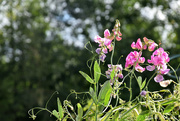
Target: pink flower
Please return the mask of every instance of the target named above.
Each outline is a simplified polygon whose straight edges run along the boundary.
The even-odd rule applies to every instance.
[[[139,65],[137,65],[136,67],[135,65],[135,69],[137,72],[141,72],[141,74],[144,70],[145,72],[145,68],[144,68]]]
[[[142,49],[143,46],[141,41],[139,37],[138,39],[135,46],[136,46],[137,49],[142,50],[143,48]]]
[[[97,48],[96,51],[97,54],[100,54],[101,50],[101,48]]]
[[[114,81],[118,81],[119,78],[121,78],[122,80],[123,76],[122,71],[123,69],[121,64],[115,65],[108,64],[108,70],[106,72],[106,76],[109,80],[110,79],[111,84],[115,83],[114,82]],[[110,76],[111,74],[111,73],[114,69],[114,74],[115,74],[113,79],[112,80]]]
[[[159,74],[154,78],[155,82],[160,82],[164,80],[163,76],[160,74]]]
[[[105,55],[106,54],[108,53],[107,48],[103,48],[102,51]]]
[[[95,42],[97,43],[101,43],[102,38],[98,35],[96,35],[94,39]]]
[[[145,58],[143,57],[139,57],[138,63],[144,63],[145,62]]]
[[[144,51],[147,47],[147,45],[146,45],[143,43],[142,43],[140,38],[138,38],[136,44],[134,41],[131,45],[132,49],[136,49],[140,50],[144,49]]]
[[[140,63],[144,63],[145,62],[145,58],[143,57],[141,57],[141,52],[133,51],[135,52],[130,52],[126,58],[125,68],[130,68],[131,66],[135,66],[135,70],[139,72],[142,72],[146,69],[142,67],[138,64]]]
[[[111,44],[112,40],[104,38],[104,44],[105,46],[109,46]]]
[[[122,37],[116,36],[116,40],[119,41],[123,38]]]
[[[105,53],[104,55],[103,53],[101,56],[100,54],[100,59],[103,63],[104,61],[104,60],[106,57]]]
[[[167,74],[169,74],[167,73],[171,70],[169,69],[163,69],[165,70],[160,69],[160,73],[164,75]]]
[[[143,39],[144,41],[146,46],[148,46],[148,50],[150,51],[154,51],[155,47],[157,47],[159,45],[157,44],[152,40],[148,39],[145,37]]]
[[[147,92],[143,90],[144,91],[141,91],[140,95],[143,96],[144,96],[148,93]]]
[[[110,53],[113,49],[113,45],[108,45],[107,47],[109,50]]]
[[[148,45],[149,40],[145,37],[143,39],[146,45]]]
[[[136,46],[134,41],[131,45],[132,49],[136,49]]]
[[[110,33],[108,29],[107,28],[104,32],[104,37],[107,38],[110,36]]]
[[[146,66],[146,69],[149,71],[153,71],[155,68],[155,66],[154,66],[148,65],[150,66]]]
[[[149,50],[150,51],[154,51],[155,47],[158,46],[154,41],[153,43],[149,43],[148,51]]]

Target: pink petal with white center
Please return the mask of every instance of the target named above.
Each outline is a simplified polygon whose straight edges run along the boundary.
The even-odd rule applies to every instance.
[[[165,70],[160,70],[161,74],[165,75],[166,73],[167,75],[170,70],[171,69],[163,69]]]
[[[136,49],[135,43],[134,41],[131,45],[132,49]]]
[[[110,36],[110,32],[107,28],[104,32],[104,37],[107,38]]]
[[[96,43],[100,43],[102,39],[99,35],[96,35],[94,39],[94,40]]]
[[[142,73],[144,70],[145,72],[145,68],[144,68],[139,65],[138,64],[135,68],[135,70]]]

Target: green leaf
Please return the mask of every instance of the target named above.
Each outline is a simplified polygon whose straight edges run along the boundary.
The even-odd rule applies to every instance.
[[[110,84],[110,81],[106,81],[103,85],[103,86],[100,91],[98,97],[98,102],[99,100],[100,104],[105,104],[103,105],[107,106],[110,99],[111,91],[112,93],[112,88]]]
[[[147,111],[142,111],[138,116],[136,120],[137,121],[145,121],[146,118],[149,114],[149,110],[145,110]]]
[[[119,111],[115,111],[117,112],[113,115],[113,121],[118,121],[119,115]]]
[[[83,113],[83,109],[80,103],[77,104],[78,110],[78,116],[76,117],[76,121],[81,121],[82,119]]]
[[[89,92],[95,104],[97,104],[97,96],[92,87],[90,87]]]
[[[141,89],[142,79],[141,75],[140,77],[139,75],[137,81],[140,89]]]
[[[111,80],[113,80],[115,76],[115,71],[114,68],[111,72],[110,76]]]
[[[141,90],[145,87],[146,81],[146,79],[145,79],[142,84],[141,86]]]
[[[59,116],[57,111],[55,110],[53,110],[52,113],[58,120],[59,118]]]
[[[165,108],[163,113],[166,114],[170,112],[174,109],[174,105],[176,104],[173,103],[171,104],[170,104]]]
[[[59,98],[57,98],[58,110],[60,118],[61,120],[64,116],[64,112],[60,101]]]
[[[93,84],[94,84],[94,80],[90,78],[87,74],[81,71],[78,72],[89,82]]]
[[[179,100],[175,99],[171,99],[173,100],[169,100],[160,104],[164,105],[167,105],[175,102]]]
[[[94,75],[95,83],[98,83],[99,80],[101,75],[101,70],[98,63],[96,62],[98,61],[95,61],[94,68]]]

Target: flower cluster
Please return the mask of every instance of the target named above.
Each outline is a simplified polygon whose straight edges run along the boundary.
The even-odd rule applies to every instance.
[[[157,82],[160,82],[164,80],[163,75],[167,74],[168,73],[170,69],[167,68],[167,64],[170,60],[167,53],[165,52],[163,48],[160,48],[153,52],[152,56],[151,54],[151,59],[148,59],[148,63],[150,64],[154,64],[152,65],[150,65],[145,68],[149,71],[153,71],[156,67],[157,71],[158,69],[156,77],[153,79]]]
[[[123,79],[121,78],[123,78],[122,69],[123,71],[122,65],[118,64],[119,65],[114,65],[108,64],[108,71],[106,71],[106,76],[109,80],[110,79],[111,86],[114,82],[114,81],[118,81],[119,78]],[[115,78],[111,79],[112,70],[113,71],[115,72],[113,74],[115,75],[113,77]]]
[[[134,51],[135,52],[130,52],[126,58],[125,68],[130,68],[131,66],[135,66],[135,70],[139,72],[141,72],[145,71],[145,68],[142,67],[138,64],[140,63],[144,63],[145,62],[145,58],[140,56],[142,55],[141,50],[140,52]]]
[[[121,38],[122,35],[119,29],[120,24],[119,21],[116,21],[116,24],[113,30],[111,31],[113,31],[112,35],[108,29],[107,28],[104,32],[104,38],[102,38],[98,35],[95,36],[94,41],[99,44],[99,48],[96,49],[96,53],[100,55],[100,57],[99,55],[101,61],[104,62],[105,57],[106,59],[106,54],[108,53],[108,49],[110,53],[112,51],[114,47],[113,46],[113,42],[112,42],[115,37],[117,41],[119,41],[123,38]]]
[[[100,60],[103,61],[104,61],[104,60],[106,57],[105,53],[106,55],[108,52],[108,48],[110,53],[113,49],[113,47],[112,43],[113,37],[110,37],[110,33],[108,29],[107,28],[104,32],[104,38],[102,38],[98,35],[96,35],[94,41],[99,44],[99,47],[101,47],[96,49],[96,54],[97,52],[100,56]]]
[[[152,40],[148,39],[145,37],[143,38],[144,42],[141,42],[141,40],[139,37],[136,43],[134,41],[131,45],[132,49],[134,49],[143,50],[144,48],[144,50],[147,49],[147,46],[149,51],[154,51],[155,47],[159,46]]]
[[[135,66],[135,70],[142,73],[144,70],[145,72],[145,68],[144,68],[139,65],[139,63],[143,63],[145,62],[145,58],[140,56],[142,55],[142,50],[144,50],[148,48],[149,51],[154,51],[155,47],[159,46],[152,40],[150,40],[145,37],[143,38],[144,42],[143,41],[142,43],[140,38],[138,38],[136,44],[134,41],[131,45],[132,49],[136,49],[141,51],[137,52],[139,51],[130,52],[126,58],[125,68],[130,68],[131,66]]]
[[[159,45],[152,40],[148,39],[145,37],[144,37],[142,42],[140,38],[138,38],[136,42],[132,42],[131,47],[136,50],[131,52],[127,55],[125,65],[125,69],[131,68],[133,66],[136,71],[141,73],[145,71],[147,69],[148,71],[152,71],[156,69],[157,69],[157,74],[154,79],[156,82],[160,82],[164,80],[163,75],[167,74],[168,73],[170,69],[167,68],[167,63],[169,62],[169,58],[167,53],[162,49],[164,48],[158,48],[156,51],[155,48]],[[107,28],[104,32],[104,38],[102,38],[98,35],[96,35],[94,41],[99,44],[99,46],[96,50],[96,54],[97,52],[101,61],[104,62],[107,53],[112,51],[114,48],[113,40],[115,39],[118,41],[119,41],[123,38],[121,38],[122,35],[119,28],[120,24],[117,20],[113,30],[112,29],[112,34]],[[109,68],[107,72],[106,70],[106,75],[109,80],[110,78],[111,84],[112,84],[120,78],[122,79],[123,78],[122,69],[123,69],[121,65],[115,65],[109,64],[108,66]],[[139,64],[143,64],[145,62],[145,58],[143,57],[142,56],[142,51],[147,49],[151,52],[154,51],[150,59],[147,60],[150,65],[146,66],[146,68],[143,67]],[[111,75],[113,69],[115,72],[114,79],[111,79]]]

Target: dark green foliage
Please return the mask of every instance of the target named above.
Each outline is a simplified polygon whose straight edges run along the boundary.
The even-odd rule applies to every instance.
[[[162,39],[161,37],[162,33],[156,28],[160,27],[164,28],[167,23],[172,25],[172,31],[168,31],[167,41],[170,43],[175,43],[176,46],[171,46],[167,49],[171,55],[179,54],[180,46],[179,36],[180,30],[179,25],[177,25],[180,20],[179,11],[170,9],[169,2],[161,0],[156,2],[140,0],[116,0],[112,3],[105,4],[103,1],[95,0],[63,0],[59,2],[58,0],[48,2],[47,0],[5,0],[0,2],[0,13],[7,17],[10,23],[0,28],[0,108],[0,120],[7,121],[12,121],[33,120],[28,118],[27,111],[34,106],[44,106],[46,102],[53,92],[57,90],[61,99],[59,100],[64,100],[69,93],[69,89],[82,90],[88,90],[87,85],[89,85],[79,73],[79,70],[88,73],[89,71],[86,65],[86,61],[93,56],[88,51],[71,45],[67,45],[65,40],[63,40],[59,32],[67,27],[72,26],[73,22],[65,21],[61,21],[63,11],[67,11],[72,18],[83,20],[81,21],[90,20],[86,24],[82,22],[72,29],[72,36],[77,37],[76,29],[78,27],[82,28],[82,33],[86,39],[84,43],[91,40],[90,34],[92,33],[91,27],[95,27],[99,33],[103,33],[103,30],[107,28],[113,28],[114,22],[115,19],[119,19],[121,23],[121,31],[123,34],[123,43],[117,43],[117,46],[114,61],[116,63],[121,54],[125,56],[119,61],[124,64],[126,55],[129,53],[130,47],[129,45],[140,37],[141,39],[145,36],[151,38],[157,42]],[[155,18],[151,20],[142,17],[140,13],[141,8],[146,7],[146,6],[153,7],[162,6],[162,9],[167,16],[167,22]],[[177,57],[176,61],[172,61],[171,65],[176,68],[180,61]],[[43,115],[42,119],[36,119],[39,121],[46,119],[50,116]],[[138,1],[140,6],[139,9],[135,9],[134,6]],[[160,87],[152,85],[150,89],[155,90]],[[162,46],[168,46],[168,43],[162,42]],[[134,90],[133,93],[138,94],[140,90]],[[102,74],[108,68],[104,68],[101,71]],[[50,9],[53,3],[55,7],[54,9]],[[50,101],[56,102],[55,97]],[[133,81],[133,85],[137,86],[137,83]],[[54,105],[50,105],[50,107],[56,106],[55,102]],[[55,27],[50,25],[55,23]],[[46,35],[48,31],[51,35]],[[80,12],[75,11],[79,8]],[[149,77],[149,71],[146,75]],[[8,8],[4,9],[3,10],[3,6]],[[100,81],[105,78],[101,77]],[[0,19],[0,23],[2,23],[2,19]],[[105,62],[108,64],[111,62]]]

